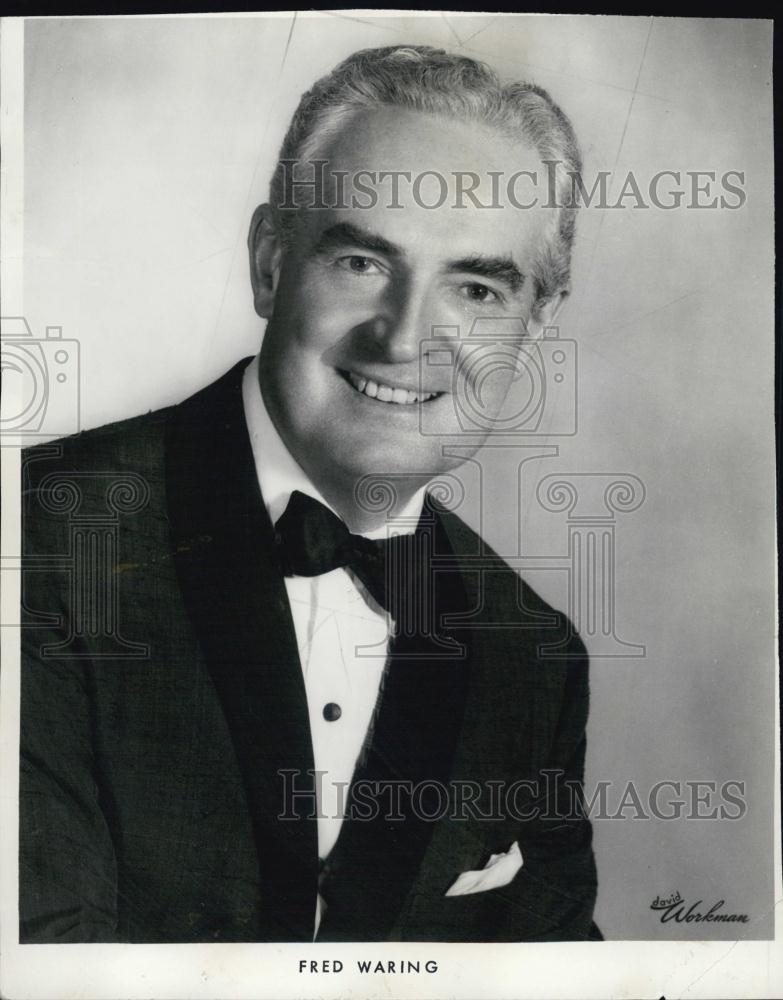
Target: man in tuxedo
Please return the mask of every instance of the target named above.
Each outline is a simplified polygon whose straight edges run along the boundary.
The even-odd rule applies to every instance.
[[[475,433],[459,441],[458,399],[479,398],[485,416],[499,415],[514,371],[478,362],[513,330],[519,351],[552,321],[568,289],[574,206],[569,201],[522,210],[515,188],[495,189],[494,210],[466,195],[465,178],[477,175],[474,193],[495,177],[546,176],[546,160],[578,172],[580,158],[570,124],[544,91],[524,83],[502,86],[491,71],[467,58],[424,47],[395,47],[357,52],[303,97],[286,137],[268,203],[255,210],[248,239],[255,310],[267,323],[261,351],[183,403],[27,451],[24,462],[24,645],[22,671],[20,855],[20,937],[23,942],[346,941],[380,940],[503,941],[585,940],[601,937],[592,921],[596,883],[589,821],[579,809],[589,692],[586,652],[574,630],[438,498],[453,469],[482,443]],[[441,204],[425,183],[402,184],[414,172],[449,190]]]

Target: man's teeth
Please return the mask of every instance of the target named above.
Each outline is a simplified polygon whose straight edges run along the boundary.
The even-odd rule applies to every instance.
[[[354,374],[349,371],[348,378],[352,385],[361,393],[384,402],[388,402],[400,404],[410,404],[420,401],[426,401],[437,395],[436,393],[416,393],[412,391],[400,388],[394,388]]]

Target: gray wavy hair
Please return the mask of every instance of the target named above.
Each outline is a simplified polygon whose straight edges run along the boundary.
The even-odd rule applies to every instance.
[[[317,158],[326,141],[348,125],[356,114],[382,106],[395,106],[493,126],[513,141],[526,141],[536,149],[542,160],[555,161],[557,207],[550,234],[538,256],[534,275],[539,303],[569,287],[570,263],[578,202],[574,193],[574,178],[581,175],[582,163],[577,139],[569,119],[544,89],[527,82],[502,83],[497,74],[485,63],[428,46],[400,45],[360,50],[347,58],[303,95],[285,137],[271,185],[270,199],[286,243],[291,237],[296,214],[276,209],[284,203],[284,162],[305,163]]]

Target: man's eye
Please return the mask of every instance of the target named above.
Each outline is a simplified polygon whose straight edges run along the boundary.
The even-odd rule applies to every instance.
[[[352,256],[343,257],[338,260],[338,265],[345,269],[357,274],[367,274],[377,270],[377,264],[370,258],[359,255],[350,255]]]
[[[483,284],[475,283],[471,283],[462,287],[466,297],[471,301],[481,303],[497,301],[499,297],[495,292]]]

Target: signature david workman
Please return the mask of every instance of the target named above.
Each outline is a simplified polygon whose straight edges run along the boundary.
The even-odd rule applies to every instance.
[[[748,923],[748,914],[720,912],[725,905],[725,900],[721,899],[714,903],[709,909],[704,911],[704,901],[700,899],[688,905],[678,890],[669,896],[665,897],[656,896],[650,905],[651,909],[660,912],[660,920],[662,924],[673,920],[678,923],[705,922],[731,922]]]

